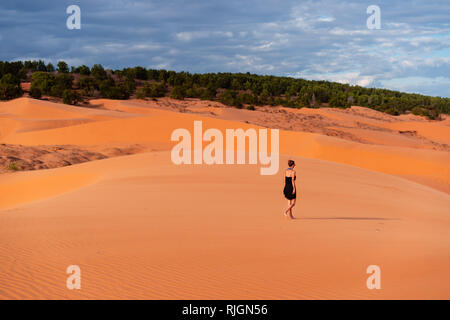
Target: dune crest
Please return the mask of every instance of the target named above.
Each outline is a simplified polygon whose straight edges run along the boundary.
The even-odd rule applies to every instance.
[[[41,200],[72,191],[93,182],[98,178],[98,174],[91,172],[77,172],[77,170],[60,170],[58,171],[38,171],[31,173],[3,174],[0,180],[0,191],[1,197],[0,206],[0,210],[7,209],[31,202]]]

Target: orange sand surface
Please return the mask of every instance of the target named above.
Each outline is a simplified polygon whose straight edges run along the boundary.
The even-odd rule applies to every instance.
[[[337,299],[450,298],[450,154],[447,149],[449,121],[429,121],[413,116],[394,117],[356,106],[348,110],[263,108],[254,111],[225,108],[213,102],[163,99],[156,101],[93,101],[94,108],[82,108],[23,98],[0,104],[0,144],[30,147],[68,145],[100,151],[118,145],[144,145],[149,152],[89,162],[61,168],[0,174],[0,299],[109,299]],[[172,165],[169,150],[176,144],[170,141],[171,132],[177,128],[193,129],[193,120],[202,120],[204,129],[251,128],[280,127],[280,171],[275,176],[260,176],[259,165]],[[282,212],[286,202],[282,195],[283,169],[288,158],[296,159],[299,191],[298,204],[294,211],[295,221],[284,220]],[[82,289],[71,291],[66,288],[66,268],[70,265],[79,265],[82,273]],[[378,264],[381,268],[381,290],[369,290],[366,286],[366,267]]]

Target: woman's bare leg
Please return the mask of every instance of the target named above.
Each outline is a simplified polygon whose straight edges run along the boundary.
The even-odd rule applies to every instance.
[[[284,213],[284,214],[286,218],[290,217],[291,213],[290,214],[291,204],[291,200],[288,200],[288,204],[287,208]]]
[[[292,212],[292,208],[295,206],[296,200],[294,199],[288,201],[288,207],[285,212],[285,216],[290,218],[292,219],[294,218]]]
[[[289,200],[288,199],[288,204],[287,208],[284,212],[284,215],[286,218],[289,217],[289,213],[291,201]]]
[[[291,219],[295,219],[294,218],[292,211],[296,204],[296,199],[292,199],[294,200],[291,200],[291,207],[290,205],[289,215]]]

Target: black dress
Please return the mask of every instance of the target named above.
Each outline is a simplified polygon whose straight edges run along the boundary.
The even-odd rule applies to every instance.
[[[285,177],[285,186],[283,192],[286,199],[291,200],[296,199],[296,191],[294,194],[293,191],[292,177]],[[295,175],[294,180],[296,180],[296,176]]]

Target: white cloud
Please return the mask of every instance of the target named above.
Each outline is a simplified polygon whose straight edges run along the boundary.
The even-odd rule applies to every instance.
[[[265,51],[269,50],[273,47],[274,43],[272,42],[267,42],[265,43],[264,43],[260,45],[253,47],[252,50],[257,51]]]
[[[276,68],[272,65],[263,63],[261,58],[256,56],[242,55],[235,55],[234,59],[227,63],[227,66],[240,68],[248,71],[257,72],[267,72],[272,71]]]
[[[114,53],[135,52],[144,51],[151,51],[158,50],[163,48],[160,44],[144,43],[126,44],[122,43],[98,43],[95,45],[86,45],[82,47],[82,51],[83,50],[92,54],[98,54],[107,53],[109,54]]]
[[[363,75],[359,72],[348,72],[346,73],[334,73],[326,74],[322,73],[316,74],[305,74],[299,73],[293,74],[293,76],[311,80],[324,80],[346,84],[364,86],[369,86],[374,83],[375,77],[373,76]]]
[[[205,38],[217,37],[226,38],[232,38],[233,36],[233,32],[227,31],[195,31],[191,32],[182,32],[176,33],[176,38],[179,40],[188,42],[194,40]]]
[[[331,22],[335,21],[335,18],[330,16],[320,16],[317,20],[320,22]]]
[[[367,29],[361,29],[357,30],[353,29],[345,29],[340,27],[336,27],[330,30],[330,34],[334,35],[343,36],[365,35],[367,35],[371,33],[371,31]]]

